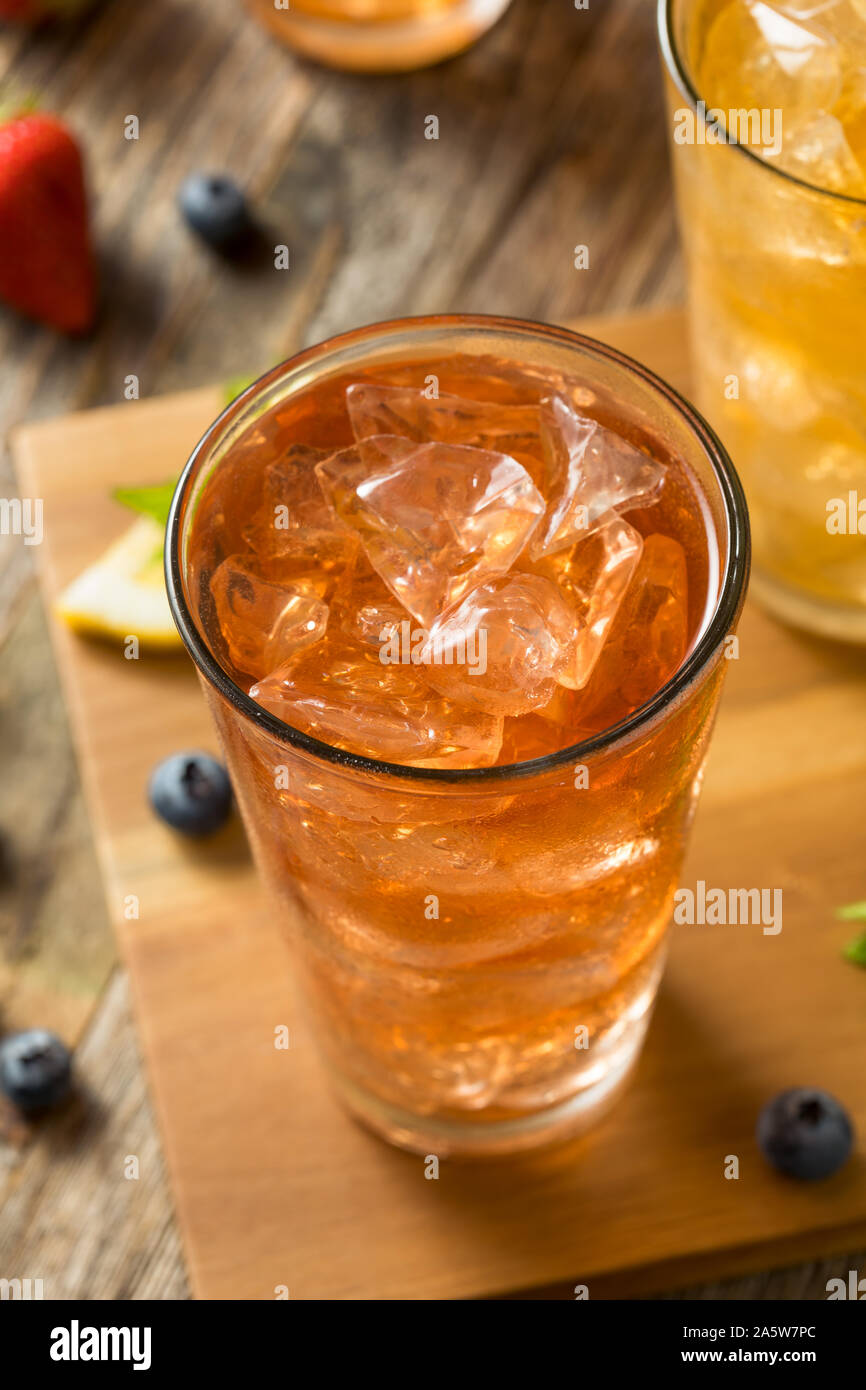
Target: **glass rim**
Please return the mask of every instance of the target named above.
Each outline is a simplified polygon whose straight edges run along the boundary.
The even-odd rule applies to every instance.
[[[697,116],[699,102],[704,102],[706,109],[710,109],[694,84],[675,38],[673,18],[674,6],[682,0],[657,0],[657,19],[659,43],[668,73]],[[778,166],[769,163],[749,147],[736,140],[726,139],[727,146],[735,149],[773,176],[811,193],[854,208],[866,208],[866,198],[825,188],[801,178]]]
[[[406,317],[378,322],[327,338],[269,369],[228,404],[196,444],[183,469],[172,498],[166,530],[164,558],[166,586],[171,612],[187,651],[208,683],[248,720],[278,740],[323,761],[357,771],[427,784],[495,783],[543,773],[606,750],[652,724],[653,720],[687,688],[719,647],[738,616],[744,600],[750,561],[750,531],[745,496],[740,479],[721,441],[699,412],[673,387],[627,354],[573,330],[526,319],[488,315],[447,314]],[[596,355],[642,380],[672,405],[696,437],[712,467],[728,525],[728,548],[721,567],[719,591],[714,610],[684,662],[655,694],[625,720],[571,746],[527,761],[479,768],[424,768],[390,762],[341,749],[294,728],[256,703],[224,670],[202,635],[186,601],[181,561],[181,523],[185,502],[201,463],[227,426],[266,389],[288,373],[304,369],[353,344],[400,332],[433,328],[474,329],[552,338],[589,356]]]

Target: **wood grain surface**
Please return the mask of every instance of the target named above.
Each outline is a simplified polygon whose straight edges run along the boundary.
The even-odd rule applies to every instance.
[[[581,13],[557,0],[518,0],[495,30],[458,61],[404,78],[353,78],[296,61],[256,28],[236,0],[152,0],[139,7],[111,0],[77,26],[33,35],[10,27],[0,32],[0,79],[67,117],[86,149],[103,285],[101,316],[91,337],[75,344],[0,311],[0,416],[4,437],[19,422],[121,400],[126,376],[139,375],[143,397],[257,371],[304,342],[390,314],[452,309],[508,313],[557,320],[631,306],[674,303],[683,294],[667,165],[651,4],[646,0],[606,0]],[[98,1104],[33,1135],[0,1119],[0,1273],[46,1273],[55,1297],[179,1297],[186,1286],[149,1105],[132,1040],[121,975],[106,989],[112,949],[64,713],[38,602],[28,587],[30,553],[0,536],[0,635],[12,631],[0,655],[2,790],[0,801],[0,1024],[48,1023],[81,1040],[80,1061]],[[277,282],[268,263],[227,268],[192,242],[173,210],[176,187],[186,172],[199,167],[229,169],[248,187],[274,240],[291,245],[292,269]],[[812,1265],[700,1290],[703,1297],[822,1297],[827,1271]],[[139,1184],[119,1180],[103,1144],[146,1155]],[[123,120],[132,112],[142,123],[139,142],[123,141]],[[423,141],[424,116],[440,118],[439,144]],[[14,488],[8,451],[0,461],[0,492]],[[574,270],[573,247],[590,246],[590,269]],[[116,459],[116,481],[136,481],[125,458]]]
[[[195,1294],[218,1298],[271,1298],[281,1284],[297,1299],[496,1297],[541,1288],[561,1297],[579,1280],[597,1297],[639,1293],[709,1273],[720,1275],[828,1253],[866,1239],[866,1158],[861,1151],[832,1182],[799,1186],[772,1174],[757,1151],[752,1130],[760,1103],[788,1083],[819,1082],[844,1099],[861,1131],[866,1128],[866,1085],[860,1060],[864,980],[839,952],[851,928],[833,921],[832,907],[861,893],[860,828],[846,810],[866,793],[866,653],[835,650],[789,634],[749,608],[714,741],[699,820],[682,882],[780,888],[784,898],[784,929],[777,938],[749,926],[676,929],[660,1003],[635,1082],[611,1116],[577,1144],[525,1159],[481,1166],[442,1163],[439,1183],[425,1183],[423,1160],[392,1151],[351,1124],[333,1100],[289,988],[289,964],[236,826],[193,850],[153,820],[142,793],[150,766],[178,746],[215,746],[197,683],[185,660],[124,659],[121,644],[86,644],[58,625],[53,631],[92,810],[109,905],[130,968]],[[205,390],[88,413],[27,428],[15,440],[22,481],[45,499],[47,537],[39,556],[48,600],[128,521],[109,496],[116,456],[127,456],[141,481],[164,479],[168,458],[179,464],[218,406],[218,392]],[[592,327],[627,350],[642,343],[680,385],[687,375],[681,315]],[[832,726],[835,738],[804,749],[802,730]],[[291,1052],[275,1052],[272,1032],[281,1023],[291,1029]],[[726,1182],[722,1167],[731,1153],[742,1162],[739,1182]],[[139,905],[133,919],[124,910],[130,894]]]

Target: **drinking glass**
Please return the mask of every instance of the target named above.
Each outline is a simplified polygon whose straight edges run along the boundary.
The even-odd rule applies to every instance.
[[[279,38],[308,57],[334,67],[362,71],[380,72],[409,70],[435,63],[466,49],[491,27],[507,8],[511,0],[245,0],[255,15]]]
[[[721,8],[721,0],[659,0],[659,32],[664,59],[680,226],[687,262],[695,400],[736,460],[748,498],[754,546],[753,590],[764,605],[784,620],[829,637],[866,642],[866,334],[862,307],[866,301],[866,200],[811,185],[762,157],[752,143],[715,143],[716,120],[695,80],[711,21]],[[758,119],[782,118],[776,109],[749,113],[755,135]]]
[[[186,466],[175,493],[166,540],[167,585],[175,619],[195,664],[220,738],[256,860],[289,943],[303,999],[334,1085],[350,1111],[381,1136],[421,1153],[481,1155],[525,1149],[572,1133],[594,1120],[618,1094],[638,1055],[662,971],[667,928],[725,668],[726,643],[741,610],[748,570],[748,521],[742,491],[728,456],[701,417],[665,383],[618,351],[566,330],[508,319],[444,316],[382,323],[334,338],[275,368],[233,402],[204,436]],[[687,474],[701,507],[694,639],[679,669],[645,704],[611,728],[552,754],[508,766],[440,769],[399,766],[336,748],[287,725],[253,701],[228,675],[208,635],[211,558],[196,522],[240,448],[256,466],[256,423],[299,393],[348,373],[417,362],[420,373],[457,360],[535,383],[576,378],[593,412]],[[230,488],[218,506],[244,508],[244,493]]]

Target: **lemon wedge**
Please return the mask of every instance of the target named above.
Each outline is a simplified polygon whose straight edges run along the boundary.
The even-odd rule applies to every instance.
[[[172,619],[165,589],[162,560],[164,529],[153,517],[142,515],[102,556],[70,583],[57,600],[56,611],[71,628],[82,633],[121,640],[136,635],[144,646],[175,650],[183,644]]]

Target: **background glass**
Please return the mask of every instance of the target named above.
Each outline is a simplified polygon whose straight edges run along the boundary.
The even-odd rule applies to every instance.
[[[687,258],[695,399],[736,460],[749,500],[754,550],[753,584],[756,595],[781,618],[830,636],[866,642],[866,534],[828,532],[828,502],[848,502],[850,492],[866,499],[866,202],[812,187],[765,161],[745,145],[705,143],[706,124],[696,106],[702,96],[692,79],[710,20],[720,8],[719,0],[659,0],[660,37],[668,72],[667,89],[672,131],[677,112],[695,110],[694,140],[672,144],[682,240]]]
[[[336,68],[378,72],[416,69],[452,56],[474,43],[506,10],[511,0],[292,0],[285,6],[276,0],[245,0],[255,15],[284,42],[306,55]]]

